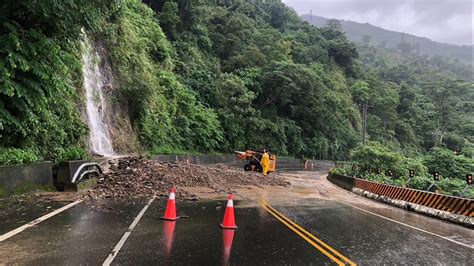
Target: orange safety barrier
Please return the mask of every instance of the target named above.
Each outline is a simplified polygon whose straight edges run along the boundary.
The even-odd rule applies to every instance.
[[[373,182],[361,179],[355,178],[354,187],[382,196],[385,196],[393,199],[400,200],[424,206],[465,216],[474,217],[474,200],[463,198],[439,194],[431,192],[401,187]]]

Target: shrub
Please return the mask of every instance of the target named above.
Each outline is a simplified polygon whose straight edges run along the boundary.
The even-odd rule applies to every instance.
[[[424,190],[426,189],[432,184],[433,180],[429,178],[429,177],[425,175],[426,176],[416,176],[409,181],[406,182],[408,182],[407,186],[411,188],[422,190]]]
[[[330,170],[331,175],[332,174],[345,175],[347,175],[346,169],[341,167],[337,167]]]
[[[33,151],[13,148],[0,148],[0,165],[14,165],[27,163],[32,162],[40,160],[39,159]]]
[[[386,176],[382,174],[376,174],[372,173],[366,176],[367,181],[368,180],[379,183],[391,184],[391,178]]]
[[[430,172],[438,171],[443,177],[456,178],[460,178],[464,179],[466,174],[474,172],[474,160],[461,155],[456,155],[450,150],[442,148],[435,148],[425,157],[424,162]]]
[[[74,146],[69,146],[69,147],[58,149],[58,150],[55,162],[74,160],[79,160],[90,159],[90,156],[86,150],[80,147]]]
[[[461,193],[466,186],[467,185],[465,181],[458,179],[450,178],[446,178],[437,182],[438,187],[442,190],[443,193],[456,196],[461,196]]]
[[[474,199],[474,188],[472,185],[464,194],[463,196],[467,198]]]
[[[400,177],[407,177],[409,173],[409,170],[414,170],[416,174],[422,176],[426,175],[427,169],[420,160],[406,157],[390,150],[385,146],[376,142],[370,142],[369,145],[360,146],[351,151],[351,159],[359,164],[360,171],[367,173],[369,168],[373,168],[373,171],[378,167],[382,168],[382,171],[393,170],[394,175]]]

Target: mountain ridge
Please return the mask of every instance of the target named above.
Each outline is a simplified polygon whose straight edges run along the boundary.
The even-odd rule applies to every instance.
[[[446,57],[452,59],[456,59],[464,63],[474,64],[473,55],[474,45],[460,45],[445,43],[434,41],[426,37],[422,37],[407,33],[384,29],[384,28],[368,23],[361,23],[349,20],[336,19],[341,23],[342,28],[350,40],[356,43],[363,43],[364,35],[370,36],[370,41],[372,45],[379,45],[384,46],[387,48],[396,48],[401,42],[405,42],[411,45],[411,49],[410,52],[422,55]],[[301,18],[314,26],[321,27],[325,25],[329,19],[321,16],[305,14],[301,16]]]

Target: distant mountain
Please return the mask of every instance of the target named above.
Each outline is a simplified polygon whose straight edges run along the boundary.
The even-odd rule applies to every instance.
[[[473,55],[474,45],[455,45],[436,42],[424,37],[420,37],[409,34],[387,30],[367,23],[360,23],[352,21],[339,20],[343,29],[350,40],[357,43],[361,43],[368,40],[365,36],[370,36],[370,44],[384,46],[387,48],[401,48],[400,43],[404,42],[403,47],[412,53],[418,53],[421,55],[436,56],[436,55],[453,59],[457,59],[463,63],[474,64]],[[302,15],[302,18],[315,26],[320,27],[326,25],[328,18],[312,15]]]

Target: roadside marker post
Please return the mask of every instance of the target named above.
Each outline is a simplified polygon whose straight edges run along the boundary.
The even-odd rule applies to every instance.
[[[412,179],[413,178],[414,178],[416,174],[414,170],[409,170],[409,176],[407,182],[405,184],[405,188]]]
[[[378,167],[376,168],[376,172],[379,176],[382,172],[382,171],[381,167]]]
[[[393,171],[389,170],[388,171],[387,169],[386,174],[388,177],[397,179],[396,175],[395,177]]]
[[[369,167],[367,169],[367,173],[366,175],[364,171],[363,173],[363,177],[361,178],[366,179],[368,178],[366,177],[372,173],[372,169],[373,168]]]
[[[466,177],[466,181],[468,185],[474,184],[473,183],[473,175],[471,174],[467,174]]]
[[[430,191],[432,187],[436,185],[436,181],[439,181],[440,180],[440,176],[438,172],[434,171],[436,172],[433,172],[433,174],[434,182],[425,190]]]
[[[466,177],[466,181],[467,185],[463,191],[462,191],[460,196],[463,197],[464,197],[464,194],[469,188],[473,183],[473,175],[471,174],[467,174]]]
[[[359,170],[357,165],[355,164],[353,164],[351,168],[352,168],[353,173],[353,177],[357,177],[358,173],[359,174],[358,170]]]

